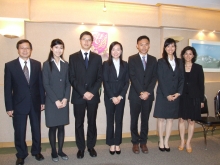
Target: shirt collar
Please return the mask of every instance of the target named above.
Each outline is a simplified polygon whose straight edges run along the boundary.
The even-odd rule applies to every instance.
[[[25,61],[26,60],[24,60],[20,57],[19,56],[19,61],[20,63],[24,63]],[[30,63],[30,60],[29,57],[26,61],[28,63]]]
[[[175,61],[175,57],[173,55],[173,60],[170,60],[169,56],[168,58],[167,56],[168,60],[168,61],[172,62]]]
[[[60,62],[61,60],[64,64],[66,62],[61,58],[60,57]],[[51,61],[55,61],[55,59],[53,58],[51,58]]]
[[[114,63],[120,63],[120,59],[116,60],[114,58],[112,59]]]
[[[86,51],[85,52],[82,48],[81,51],[84,56],[85,54],[83,53],[88,53],[88,56],[90,54],[90,50]]]
[[[145,55],[143,55],[139,53],[139,54],[142,60],[142,57],[145,57],[145,60],[147,58],[147,54]]]

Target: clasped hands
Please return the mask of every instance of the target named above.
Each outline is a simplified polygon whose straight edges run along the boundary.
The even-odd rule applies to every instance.
[[[86,92],[83,97],[83,99],[87,100],[91,100],[94,96],[91,92]]]
[[[65,107],[67,103],[67,99],[65,97],[62,101],[58,100],[55,102],[56,105],[58,109],[64,108]]]
[[[115,105],[119,104],[122,98],[123,97],[119,96],[117,97],[112,97],[112,100]]]
[[[178,93],[176,93],[172,95],[168,95],[167,97],[168,101],[173,101],[179,97],[181,95]]]
[[[143,100],[147,100],[150,94],[151,93],[149,93],[145,91],[143,92],[141,92],[139,97]]]

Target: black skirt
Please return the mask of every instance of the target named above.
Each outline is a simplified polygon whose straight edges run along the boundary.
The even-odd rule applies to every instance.
[[[179,114],[179,118],[181,118],[185,120],[191,119],[192,120],[197,120],[201,119],[201,103],[200,98],[191,98],[187,95],[183,95],[182,97],[181,95],[180,101]]]

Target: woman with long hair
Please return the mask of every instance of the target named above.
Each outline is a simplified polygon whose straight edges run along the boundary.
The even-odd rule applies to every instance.
[[[118,154],[122,153],[121,152],[120,145],[122,141],[122,129],[124,109],[125,104],[126,94],[129,84],[128,66],[127,62],[123,61],[122,58],[123,48],[120,42],[114,41],[116,42],[112,42],[109,48],[109,56],[108,60],[103,63],[103,76],[104,94],[104,98],[106,110],[107,119],[106,142],[110,147],[109,151],[111,155]],[[115,129],[114,126],[114,122],[115,124]]]
[[[154,118],[155,116],[157,118],[157,122],[159,138],[158,146],[160,151],[164,152],[165,151],[170,152],[170,148],[168,143],[172,128],[173,120],[174,119],[178,118],[179,104],[179,97],[182,93],[184,80],[183,70],[183,66],[181,61],[178,57],[177,59],[176,50],[176,43],[174,39],[170,38],[167,38],[164,44],[162,58],[158,60],[157,72],[158,76],[158,83],[156,100],[154,114]],[[166,122],[165,130],[166,134],[164,139],[163,137],[163,133],[164,131],[163,127],[165,120]]]
[[[189,154],[190,153],[192,152],[192,148],[190,143],[194,132],[195,122],[195,120],[199,120],[201,117],[201,110],[204,106],[204,75],[203,70],[201,65],[195,63],[197,56],[196,50],[192,47],[188,46],[183,49],[181,53],[181,57],[183,61],[184,67],[184,74],[185,76],[183,92],[182,96],[180,97],[180,101],[179,122],[179,130],[181,139],[181,143],[179,147],[177,148],[181,151],[184,150],[185,140],[184,138],[185,134],[185,121],[189,122],[188,123],[188,137],[186,143],[186,150]]]
[[[68,77],[68,63],[63,59],[64,45],[63,41],[59,39],[54,39],[51,43],[50,48],[50,52],[47,61],[43,65],[43,83],[46,93],[45,112],[46,126],[49,127],[49,139],[52,151],[51,156],[53,161],[59,161],[58,155],[64,160],[68,160],[68,156],[62,151],[63,147],[65,132],[64,126],[69,124],[69,105],[68,103],[70,95],[70,90],[71,88]],[[58,153],[56,147],[56,133],[57,131],[58,145]]]

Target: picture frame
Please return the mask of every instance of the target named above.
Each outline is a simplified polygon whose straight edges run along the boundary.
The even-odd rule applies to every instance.
[[[199,40],[189,39],[189,46],[191,46],[195,48],[197,53],[197,58],[195,63],[202,65],[203,67],[204,72],[220,72],[220,42],[216,41],[209,41]]]

